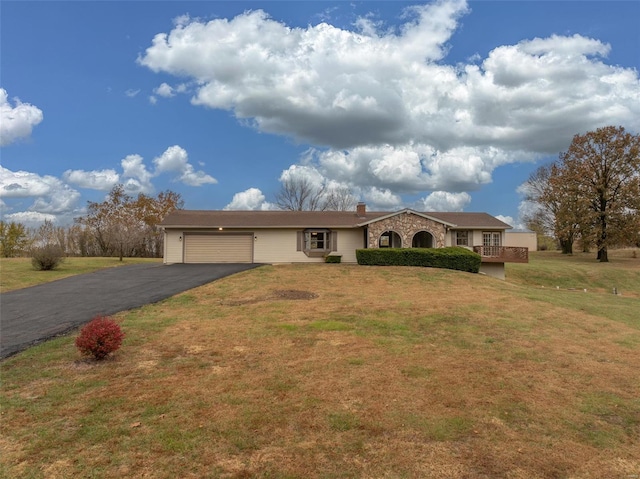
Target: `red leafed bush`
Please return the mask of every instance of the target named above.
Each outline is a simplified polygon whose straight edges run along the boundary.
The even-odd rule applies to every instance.
[[[83,327],[75,341],[77,347],[83,355],[92,356],[97,360],[102,360],[112,352],[116,351],[120,347],[125,335],[118,324],[111,317],[97,316],[94,319]]]

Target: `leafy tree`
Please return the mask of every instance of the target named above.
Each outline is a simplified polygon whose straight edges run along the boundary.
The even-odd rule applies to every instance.
[[[525,184],[526,195],[525,200],[533,203],[537,206],[531,214],[525,216],[525,221],[530,229],[541,235],[550,235],[556,238],[563,254],[573,254],[573,244],[580,229],[578,222],[580,215],[578,211],[579,205],[571,193],[561,187],[562,177],[562,171],[555,164],[547,166],[542,166],[533,172]]]
[[[5,258],[17,256],[23,254],[30,244],[30,236],[26,227],[19,223],[13,222],[7,223],[4,221],[0,221],[0,254]]]
[[[608,126],[586,134],[575,136],[567,152],[560,155],[559,169],[561,173],[552,188],[558,190],[563,189],[577,204],[577,211],[581,216],[577,222],[582,226],[583,234],[593,235],[597,249],[597,259],[602,262],[608,262],[608,248],[615,245],[629,243],[637,237],[640,211],[640,135],[633,135],[621,127]]]
[[[87,215],[76,219],[76,223],[83,226],[92,233],[100,254],[105,256],[116,255],[122,260],[124,256],[159,256],[162,251],[162,238],[156,226],[169,212],[183,206],[183,202],[179,194],[169,191],[161,193],[155,198],[140,193],[135,199],[125,192],[123,185],[115,185],[104,202],[88,202]],[[79,235],[79,239],[84,241],[83,245],[87,246],[86,239]]]
[[[173,210],[183,208],[184,202],[179,194],[171,191],[160,192],[155,198],[140,193],[133,204],[138,219],[144,224],[144,247],[148,256],[161,257],[163,249],[162,248],[163,236],[161,231],[157,226],[164,218],[168,214]]]
[[[526,220],[535,227],[552,233],[560,244],[563,253],[571,253],[574,240],[580,238],[584,250],[594,243],[598,250],[598,260],[608,262],[607,248],[621,244],[632,244],[637,240],[640,227],[640,136],[628,133],[621,127],[608,126],[582,135],[575,135],[568,151],[560,154],[559,160],[552,165],[538,168],[525,183],[526,199],[536,204],[537,208]]]

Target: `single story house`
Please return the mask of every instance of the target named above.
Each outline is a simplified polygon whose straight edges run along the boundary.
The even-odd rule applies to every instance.
[[[421,212],[409,209],[393,212],[368,212],[364,203],[359,203],[355,211],[285,211],[281,210],[257,211],[195,210],[174,210],[159,224],[164,232],[164,263],[274,263],[323,262],[326,255],[340,255],[342,262],[356,263],[356,250],[361,248],[410,247],[439,248],[449,246],[463,246],[477,251],[483,258],[481,272],[504,279],[504,262],[527,262],[527,248],[509,248],[505,245],[506,231],[512,227],[487,213],[443,212]]]

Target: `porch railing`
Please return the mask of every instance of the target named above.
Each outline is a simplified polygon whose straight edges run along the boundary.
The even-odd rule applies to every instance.
[[[482,259],[482,262],[489,263],[493,262],[498,263],[508,262],[515,263],[528,263],[528,247],[489,246],[474,246],[473,251],[481,255]]]

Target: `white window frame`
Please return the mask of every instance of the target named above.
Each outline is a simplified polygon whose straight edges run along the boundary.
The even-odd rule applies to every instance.
[[[502,240],[502,236],[501,232],[496,232],[488,231],[483,233],[483,246],[502,246],[501,242]]]

